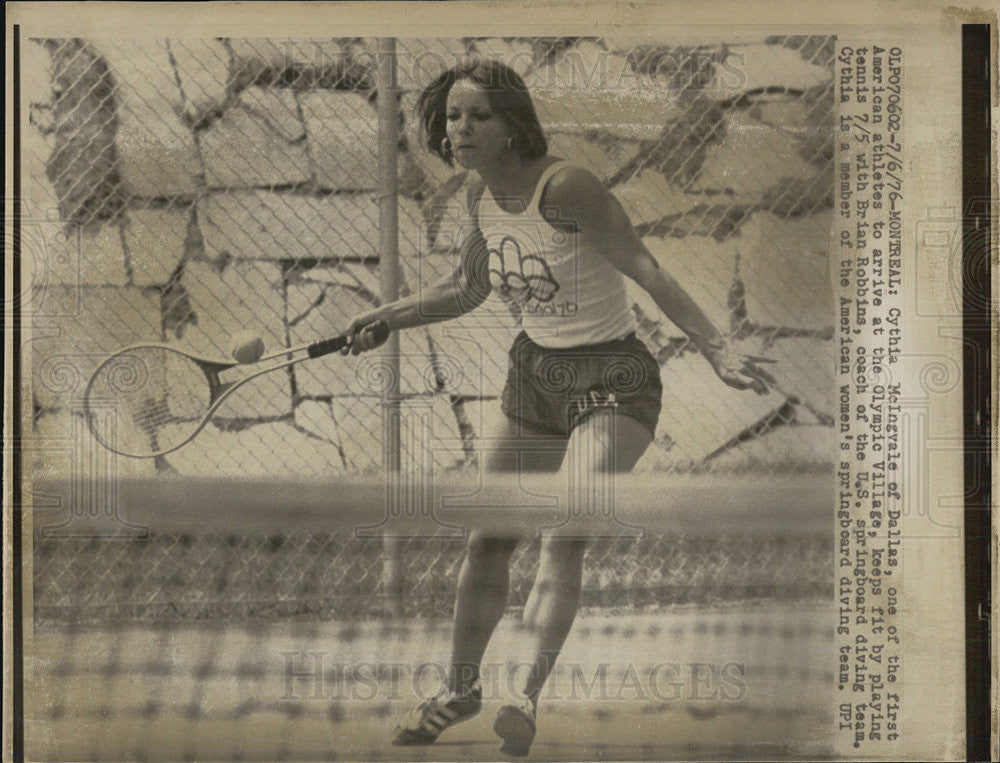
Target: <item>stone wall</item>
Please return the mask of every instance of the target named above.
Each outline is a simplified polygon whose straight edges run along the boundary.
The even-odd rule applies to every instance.
[[[374,40],[226,40],[32,40],[24,64],[32,127],[27,137],[25,254],[37,285],[30,348],[36,435],[53,444],[39,465],[64,469],[80,430],[76,409],[85,378],[104,355],[125,344],[147,340],[180,343],[212,356],[226,353],[229,334],[249,327],[273,349],[336,333],[380,294]],[[832,300],[827,255],[832,203],[832,39],[777,37],[751,42],[702,45],[587,38],[400,40],[399,247],[407,289],[415,289],[450,271],[464,177],[424,151],[413,112],[418,89],[467,54],[501,58],[526,77],[553,153],[588,167],[619,198],[652,254],[744,349],[775,358],[779,388],[764,398],[727,389],[644,294],[632,289],[642,337],[659,358],[666,392],[659,432],[639,470],[778,468],[825,465],[832,455]],[[372,357],[334,357],[263,377],[236,396],[195,442],[156,464],[127,460],[118,468],[139,473],[168,468],[187,474],[329,474],[377,469],[381,464],[379,370]],[[408,430],[429,421],[437,464],[450,468],[469,462],[495,418],[516,318],[493,299],[458,321],[403,333],[402,385]]]

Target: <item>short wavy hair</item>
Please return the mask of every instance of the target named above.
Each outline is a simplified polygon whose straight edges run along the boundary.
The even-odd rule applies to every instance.
[[[422,91],[417,106],[427,149],[452,167],[452,156],[442,150],[442,143],[446,135],[446,112],[448,95],[454,84],[462,80],[469,80],[484,89],[492,110],[511,129],[514,139],[514,150],[525,160],[547,155],[548,145],[528,90],[522,78],[512,69],[499,61],[486,59],[466,62],[444,71]]]

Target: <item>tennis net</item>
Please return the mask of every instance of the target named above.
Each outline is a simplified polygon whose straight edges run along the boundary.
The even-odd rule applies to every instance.
[[[831,479],[821,474],[781,478],[615,477],[612,510],[572,516],[570,488],[551,478],[441,482],[428,491],[420,511],[388,512],[401,486],[370,479],[334,483],[166,479],[122,481],[108,488],[68,480],[36,485],[33,514],[33,630],[25,662],[34,687],[26,715],[30,757],[42,759],[497,759],[490,710],[509,698],[523,670],[519,614],[537,568],[538,527],[576,522],[575,530],[592,535],[585,562],[583,608],[542,697],[534,756],[550,759],[798,758],[823,754],[830,717],[833,555]],[[491,642],[483,666],[485,713],[446,734],[431,748],[394,748],[390,734],[409,706],[433,694],[448,663],[451,609],[467,531],[474,528],[525,537],[512,563],[510,609]],[[405,584],[402,610],[385,616],[381,537],[396,536]]]

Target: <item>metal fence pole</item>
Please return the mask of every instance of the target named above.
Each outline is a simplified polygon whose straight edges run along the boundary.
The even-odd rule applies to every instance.
[[[383,304],[399,299],[400,273],[398,242],[398,193],[397,170],[398,146],[398,110],[396,72],[396,46],[394,38],[380,38],[378,45],[378,89],[377,102],[379,146],[379,193],[381,296]],[[387,480],[391,485],[399,480],[401,459],[400,436],[400,346],[398,333],[394,332],[384,346],[382,358],[388,383],[383,406],[383,461]],[[383,542],[383,588],[386,615],[401,614],[403,574],[401,559],[402,543],[400,539],[386,536]],[[397,497],[403,494],[392,488],[387,494]]]

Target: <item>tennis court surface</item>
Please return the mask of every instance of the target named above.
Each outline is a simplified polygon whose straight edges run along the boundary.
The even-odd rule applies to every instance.
[[[125,481],[103,494],[91,484],[66,481],[36,486],[36,503],[54,506],[34,513],[33,558],[34,634],[27,640],[26,677],[33,685],[25,719],[29,756],[36,759],[503,760],[492,726],[495,710],[510,698],[526,655],[519,615],[537,564],[537,539],[525,541],[512,563],[510,608],[490,644],[483,666],[484,711],[425,748],[391,747],[392,731],[413,704],[434,694],[448,662],[451,606],[464,543],[458,530],[396,538],[391,556],[403,571],[404,593],[398,602],[387,598],[386,541],[354,531],[360,525],[377,523],[386,492],[381,482],[357,480],[347,485],[170,479]],[[831,583],[833,555],[825,475],[800,476],[751,487],[752,479],[624,478],[614,483],[617,518],[645,526],[642,538],[601,536],[590,542],[585,571],[583,608],[541,701],[532,760],[828,758],[833,702]],[[506,527],[528,536],[532,522],[549,522],[566,497],[521,484],[537,506],[511,508],[512,488],[487,483],[480,491],[508,508],[443,512],[440,489],[431,499],[432,512],[458,525]]]

